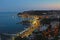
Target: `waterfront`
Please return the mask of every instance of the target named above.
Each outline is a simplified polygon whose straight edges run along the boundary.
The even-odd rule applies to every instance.
[[[44,37],[46,38],[47,37],[47,39],[49,39],[50,40],[52,36],[52,33],[51,33],[53,31],[53,33],[55,33],[53,37],[56,37],[56,35],[58,35],[58,31],[59,31],[59,23],[60,21],[59,21],[60,19],[59,19],[59,15],[56,15],[54,16],[54,15],[50,16],[46,14],[46,15],[44,15],[42,16],[41,14],[40,16],[37,15],[37,16],[36,15],[34,16],[32,15],[33,16],[25,17],[25,16],[27,16],[27,15],[20,16],[20,17],[17,15],[17,13],[12,13],[12,12],[9,13],[8,11],[7,13],[4,14],[4,13],[1,13],[0,17],[1,17],[1,20],[0,20],[1,21],[0,24],[2,24],[2,25],[0,25],[0,27],[1,29],[0,30],[1,32],[0,33],[1,38],[0,39],[3,39],[4,40],[6,38],[6,40],[15,40],[16,39],[17,40],[16,38],[18,37],[18,39],[24,40],[23,39],[25,40],[24,38],[28,38],[29,37],[30,40],[33,40],[33,39],[30,39],[31,36],[34,36],[34,37],[31,37],[35,39],[35,37],[36,37],[36,40],[37,40],[37,36],[35,36],[35,35],[38,35],[38,34],[41,35],[44,40]],[[26,28],[25,25],[21,25],[26,23],[30,23],[30,26],[29,26]],[[29,19],[30,17],[33,18],[31,20]],[[57,31],[55,32],[55,30]],[[37,32],[37,34],[35,34]],[[39,34],[39,32],[41,33]],[[34,33],[35,35],[33,35]],[[44,34],[47,33],[47,34]],[[39,40],[39,37],[38,40]],[[27,18],[29,18],[27,19]],[[55,19],[57,19],[55,20]],[[3,20],[5,20],[3,21]],[[20,22],[22,22],[20,23]],[[21,23],[23,23],[21,24]],[[52,30],[52,29],[54,29]],[[46,35],[48,35],[46,36]],[[19,38],[19,37],[21,37]],[[8,13],[8,14],[7,13]],[[43,13],[42,13],[43,14]],[[53,17],[52,16],[53,16]],[[24,17],[25,17],[25,18]],[[25,28],[25,29],[24,29]],[[37,30],[37,31],[36,31]],[[35,32],[36,31],[36,32]],[[43,34],[42,33],[43,33]],[[41,34],[42,34],[42,35]],[[50,38],[49,37],[50,37]]]
[[[23,40],[24,40],[25,37],[29,36],[25,34],[30,34],[30,33],[33,35],[30,35],[29,39],[30,38],[30,40],[59,40],[60,38],[59,36],[60,36],[60,31],[59,30],[60,30],[60,26],[59,25],[60,24],[60,16],[59,16],[60,14],[58,12],[55,11],[44,11],[42,13],[40,13],[41,11],[25,11],[25,12],[23,12],[22,14],[18,14],[19,16],[23,18],[29,18],[30,17],[33,18],[32,24],[35,25],[39,23],[42,24],[41,26],[36,26],[36,27],[38,27],[38,29],[36,28],[35,30],[37,29],[37,31],[35,32],[34,31],[31,33],[31,31],[27,30],[27,31],[25,31],[21,34],[22,36],[20,36],[22,38],[22,36],[25,36],[25,37],[23,37]],[[43,21],[37,22],[37,20],[42,20]],[[32,27],[35,28],[35,26]],[[41,28],[41,26],[42,26],[43,28]],[[46,27],[44,28],[45,25]],[[56,12],[55,14],[54,12]],[[39,38],[40,36],[41,38]],[[18,39],[20,39],[19,37]],[[32,14],[32,13],[34,13]],[[40,14],[38,15],[38,14]],[[36,15],[34,16],[34,15]],[[42,29],[40,30],[40,29]],[[41,33],[39,34],[39,33]],[[34,34],[36,34],[34,35]],[[47,12],[48,12],[48,13]],[[51,15],[50,15],[51,14]],[[58,15],[59,14],[59,15]],[[47,26],[46,25],[47,25]],[[39,27],[40,27],[40,28]],[[47,27],[47,28],[46,27]],[[31,29],[32,29],[32,28]],[[45,28],[46,28],[46,29]],[[44,29],[45,29],[45,30]],[[42,31],[41,31],[42,30]],[[34,32],[34,33],[33,32]],[[17,40],[17,39],[16,39]]]

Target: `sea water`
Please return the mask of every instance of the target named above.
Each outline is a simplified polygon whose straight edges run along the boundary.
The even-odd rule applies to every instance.
[[[24,30],[24,25],[18,24],[17,23],[21,21],[21,18],[17,16],[18,12],[0,12],[0,33],[7,33],[12,34],[17,33],[23,30]]]

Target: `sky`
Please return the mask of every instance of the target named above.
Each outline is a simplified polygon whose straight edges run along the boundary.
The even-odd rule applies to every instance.
[[[60,10],[60,0],[0,0],[0,12],[19,12],[29,10]]]

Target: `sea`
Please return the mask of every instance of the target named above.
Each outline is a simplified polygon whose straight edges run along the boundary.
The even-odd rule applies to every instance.
[[[18,12],[0,12],[0,34],[5,33],[9,34],[13,34],[23,31],[25,26],[21,24],[17,24],[17,23],[22,21],[22,19],[21,18],[17,16]]]

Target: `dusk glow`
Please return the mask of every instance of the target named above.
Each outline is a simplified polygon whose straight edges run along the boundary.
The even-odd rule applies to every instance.
[[[0,0],[0,12],[1,12],[5,11],[3,12],[7,11],[5,12],[10,11],[15,11],[13,12],[17,11],[18,13],[18,11],[31,10],[59,10],[60,8],[60,0]]]

